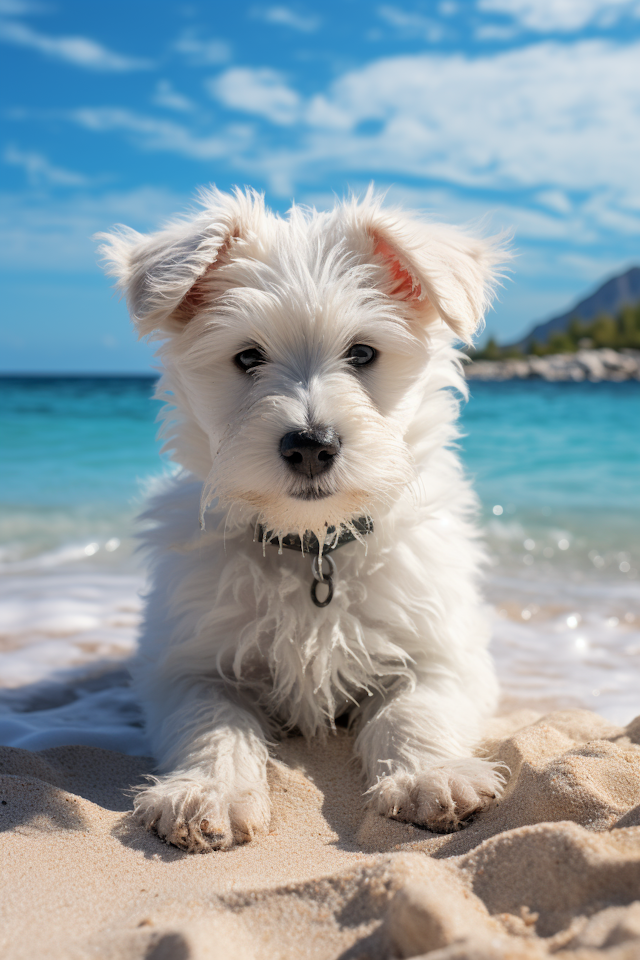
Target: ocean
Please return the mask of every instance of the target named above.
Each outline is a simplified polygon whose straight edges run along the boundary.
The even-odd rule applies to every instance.
[[[154,381],[148,377],[0,377],[0,743],[34,749],[71,743],[101,746],[132,754],[148,753],[139,710],[128,688],[126,661],[134,653],[145,580],[134,550],[134,519],[150,483],[173,466],[160,458],[155,421],[159,405],[150,398]],[[480,520],[489,554],[484,586],[493,626],[492,647],[502,684],[502,710],[523,706],[540,711],[584,706],[622,724],[640,712],[640,383],[549,383],[541,381],[474,382],[462,418],[461,455],[482,502]]]

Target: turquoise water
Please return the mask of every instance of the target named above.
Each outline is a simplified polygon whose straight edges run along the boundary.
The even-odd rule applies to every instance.
[[[533,510],[548,508],[571,511],[602,510],[640,514],[640,382],[560,383],[509,381],[503,383],[471,383],[471,400],[463,410],[465,461],[476,477],[478,490],[485,500],[502,499]]]
[[[126,503],[135,488],[136,477],[158,470],[158,448],[154,438],[154,419],[159,405],[149,398],[155,382],[150,378],[40,378],[0,379],[2,445],[3,449],[2,501],[41,506],[68,506],[83,502],[104,505]]]
[[[133,552],[133,522],[149,478],[172,468],[158,456],[152,378],[33,378],[0,378],[0,742],[36,749],[68,742],[84,742],[135,752],[145,752],[137,711],[122,676],[96,689],[94,671],[122,663],[134,651],[145,580]],[[505,707],[528,705],[540,710],[561,706],[587,706],[624,723],[640,711],[640,383],[474,382],[462,416],[461,455],[482,501],[481,523],[489,552],[484,591],[493,612],[493,651],[503,686]]]
[[[558,528],[593,542],[591,546],[635,550],[640,526],[640,383],[557,384],[538,382],[474,383],[470,402],[463,408],[461,454],[483,503],[485,520],[506,530],[515,519],[529,533]],[[0,380],[0,427],[3,465],[0,481],[0,540],[13,558],[63,545],[68,537],[124,535],[147,478],[162,471],[154,421],[160,404],[150,399],[152,378],[25,378]],[[498,519],[492,511],[495,506],[503,507]]]
[[[471,400],[463,411],[464,457],[468,468],[475,477],[477,490],[485,503],[497,502],[511,505],[531,517],[560,516],[590,518],[601,516],[616,524],[621,520],[640,519],[640,384],[636,382],[612,383],[560,383],[510,381],[503,383],[471,383]]]
[[[143,491],[145,479],[160,472],[162,468],[154,421],[160,404],[150,399],[154,384],[153,378],[32,378],[0,378],[0,430],[3,466],[0,481],[0,559],[15,560],[65,546],[69,542],[125,537],[130,534],[132,518]]]
[[[536,546],[529,551],[529,567],[537,568],[540,562],[549,577],[553,568],[593,575],[600,579],[609,572],[636,578],[640,562],[640,383],[560,383],[510,381],[503,383],[472,383],[472,396],[463,413],[463,457],[482,501],[489,543],[494,553],[512,568],[524,559],[524,541],[534,540]]]

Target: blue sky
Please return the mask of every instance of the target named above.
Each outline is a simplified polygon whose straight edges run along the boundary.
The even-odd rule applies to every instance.
[[[511,276],[487,322],[487,331],[505,342],[515,338],[534,322],[562,309],[606,277],[640,261],[640,0],[447,0],[375,4],[354,0],[279,5],[247,2],[176,3],[163,0],[110,0],[109,5],[74,1],[0,0],[2,91],[0,252],[5,306],[0,337],[1,371],[142,371],[151,364],[151,348],[134,342],[126,314],[97,265],[91,234],[120,221],[145,231],[189,204],[198,185],[214,182],[223,189],[243,183],[265,190],[269,204],[284,213],[292,199],[324,206],[349,189],[362,190],[372,180],[394,200],[454,223],[482,222],[485,231],[512,230],[517,256]]]

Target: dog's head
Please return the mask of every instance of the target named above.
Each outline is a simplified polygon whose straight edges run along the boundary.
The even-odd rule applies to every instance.
[[[269,212],[260,196],[252,192],[227,195],[214,191],[203,194],[201,211],[147,237],[125,228],[107,237],[102,250],[127,297],[138,332],[166,341],[160,350],[165,369],[163,386],[171,406],[164,432],[175,459],[206,482],[207,495],[238,507],[276,533],[313,531],[317,534],[392,503],[414,476],[412,446],[434,354],[453,356],[451,345],[456,338],[468,342],[481,321],[488,302],[496,257],[496,246],[445,226],[415,221],[396,211],[386,211],[370,192],[363,201],[349,200],[324,213],[294,207],[285,220]]]

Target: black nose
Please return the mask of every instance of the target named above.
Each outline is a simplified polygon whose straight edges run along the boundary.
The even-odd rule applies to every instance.
[[[282,437],[280,444],[281,455],[285,460],[292,471],[307,477],[314,477],[330,468],[340,449],[340,438],[333,428],[316,428],[305,431],[289,433]]]

